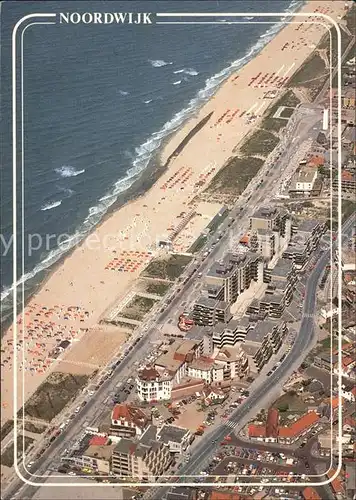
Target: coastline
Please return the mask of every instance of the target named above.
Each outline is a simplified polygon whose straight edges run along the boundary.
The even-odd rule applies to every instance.
[[[257,74],[259,66],[257,59],[262,57],[264,68],[274,67],[270,56],[263,54],[273,41],[278,47],[282,43],[276,39],[290,26],[286,26],[250,61],[223,82],[212,98],[199,109],[193,117],[189,117],[180,128],[169,135],[161,146],[160,151],[150,160],[149,164],[139,177],[108,210],[103,218],[84,240],[70,250],[54,264],[48,268],[48,274],[38,288],[27,300],[27,305],[38,300],[48,308],[56,307],[57,302],[71,308],[73,304],[88,312],[88,317],[83,320],[83,325],[75,323],[75,329],[83,330],[94,328],[108,298],[120,300],[129,286],[140,274],[142,269],[129,276],[115,276],[104,271],[104,267],[112,247],[108,244],[99,253],[92,254],[84,245],[89,236],[95,234],[100,239],[107,232],[112,235],[120,230],[124,235],[119,244],[113,236],[110,242],[116,250],[132,251],[137,248],[137,252],[147,250],[147,245],[136,238],[142,234],[147,224],[151,224],[149,231],[152,245],[162,235],[168,225],[177,218],[192,197],[194,190],[193,179],[197,180],[208,162],[214,161],[219,171],[235,148],[259,122],[267,109],[274,103],[275,99],[269,101],[255,122],[248,122],[238,115],[232,123],[212,124],[205,128],[206,123],[199,129],[199,125],[206,116],[213,118],[223,116],[226,109],[233,104],[232,93],[242,89],[246,92],[246,102],[238,105],[246,105],[245,114],[256,99],[261,101],[264,92],[263,88],[252,88],[246,91],[246,82],[250,80],[251,74]],[[184,191],[169,192],[163,197],[158,184],[172,171],[179,172],[188,166],[192,169],[192,182],[181,189]],[[290,76],[296,71],[311,52],[311,48],[300,48],[298,63]],[[28,393],[33,393],[37,385],[33,376],[26,383]],[[61,331],[67,327],[65,319],[58,316]],[[166,209],[157,206],[157,199],[161,200]],[[321,2],[313,2],[313,8],[324,4]],[[124,240],[130,232],[130,240],[127,245]],[[314,36],[318,41],[321,37],[315,30]],[[134,223],[125,228],[126,221],[134,221]],[[286,59],[285,54],[279,56],[282,62]],[[77,285],[73,294],[73,282]],[[343,2],[337,2],[340,9]],[[39,375],[38,382],[44,379]],[[11,332],[9,328],[4,337]],[[114,297],[112,290],[117,291]],[[178,148],[184,143],[182,149]],[[212,177],[206,181],[211,182]]]
[[[187,126],[197,118],[201,110],[215,95],[231,76],[248,64],[284,29],[286,21],[278,21],[269,28],[246,52],[241,58],[233,62],[218,73],[208,78],[205,82],[205,87],[196,94],[189,103],[187,107],[176,113],[171,121],[181,114],[187,112],[187,114],[179,125],[163,137],[160,144],[144,169],[138,173],[137,177],[127,189],[117,195],[117,199],[108,208],[99,221],[91,226],[89,230],[82,234],[79,241],[66,251],[61,254],[58,259],[25,281],[25,299],[25,304],[42,288],[50,276],[81,243],[103,223],[125,204],[135,200],[144,194],[146,190],[150,189],[164,172],[167,161],[161,161],[166,147],[170,142],[172,138],[181,132],[183,128]],[[213,89],[212,95],[205,97],[198,97],[208,91],[209,83],[222,74],[225,74],[222,80]],[[287,9],[296,8],[291,11],[291,17],[305,5],[305,0],[292,0]],[[1,302],[1,307],[7,307],[7,302],[12,302],[12,291],[10,286],[5,288],[10,292]],[[5,332],[11,323],[12,315],[12,308],[5,313],[9,316],[8,325],[0,318],[1,324]],[[157,133],[159,135],[170,122],[166,122]],[[82,226],[69,236],[74,237]],[[30,285],[34,281],[41,281],[37,284]],[[259,48],[262,39],[266,39]],[[152,133],[148,141],[156,134]],[[195,105],[191,108],[192,103],[196,101]],[[43,263],[39,262],[35,267]],[[24,274],[30,274],[32,270]],[[152,183],[150,177],[154,178]],[[45,259],[50,256],[46,254]],[[122,181],[125,177],[117,181]],[[183,136],[182,143],[185,140]],[[145,145],[141,144],[139,148]],[[26,288],[28,282],[28,291]]]

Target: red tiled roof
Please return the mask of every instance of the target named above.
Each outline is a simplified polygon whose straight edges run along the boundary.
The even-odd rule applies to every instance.
[[[308,159],[308,166],[315,166],[324,165],[324,157],[320,156],[312,156],[312,157]]]
[[[322,500],[321,498],[314,488],[310,487],[308,487],[304,489],[302,493],[304,499],[307,500]]]
[[[153,368],[144,368],[144,369],[140,371],[139,375],[141,379],[149,381],[151,381],[155,380],[159,378],[159,374],[157,370]]]
[[[250,424],[248,428],[248,431],[249,437],[265,437],[266,435],[266,431],[265,426],[261,425],[258,425]]]
[[[356,179],[355,178],[354,175],[350,172],[346,170],[343,170],[341,174],[342,181],[343,180],[347,180],[351,181]]]
[[[339,399],[338,397],[334,397],[331,402],[331,405],[332,409],[336,409],[339,405]]]
[[[147,416],[145,414],[141,409],[131,405],[123,404],[116,404],[113,409],[111,416],[112,420],[124,420],[137,426],[138,427],[143,428],[146,424],[148,420]]]
[[[350,364],[354,362],[353,361],[352,357],[348,356],[344,356],[342,359],[343,366],[346,367],[350,365]]]
[[[340,476],[337,476],[331,483],[331,485],[335,493],[340,493],[344,491],[344,489],[342,483],[340,479]],[[336,471],[335,469],[330,469],[330,470],[327,475],[328,475],[329,480],[330,479],[335,475]]]
[[[275,439],[278,435],[278,429],[279,413],[277,409],[275,408],[270,408],[268,412],[267,418],[266,429],[266,436],[269,437],[275,437]]]
[[[243,498],[241,496],[236,494],[237,493],[230,493],[224,492],[212,491],[210,498],[210,500],[239,500]]]
[[[309,428],[314,424],[319,421],[320,418],[315,411],[313,411],[305,414],[296,421],[287,427],[281,427],[279,430],[279,436],[287,438],[290,437],[295,437],[302,433],[305,430]]]
[[[89,444],[90,446],[95,445],[99,446],[104,445],[106,445],[108,441],[108,438],[104,436],[93,436],[89,442]]]

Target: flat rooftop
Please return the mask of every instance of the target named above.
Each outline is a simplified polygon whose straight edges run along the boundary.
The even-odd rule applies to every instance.
[[[248,343],[246,343],[245,342],[241,344],[241,348],[246,355],[250,356],[254,356],[259,349],[260,349],[260,345]]]
[[[278,293],[275,293],[271,294],[264,294],[260,302],[270,304],[270,303],[279,304],[283,301],[283,295],[282,295]]]
[[[279,213],[280,212],[276,208],[264,207],[266,206],[258,208],[258,209],[253,213],[252,218],[267,219],[275,218]]]
[[[278,277],[279,278],[286,278],[293,268],[293,264],[292,260],[283,258],[280,258],[277,262],[275,267],[272,270],[271,275],[272,273],[272,278]]]
[[[187,434],[189,431],[186,429],[181,427],[168,425],[165,425],[159,430],[158,435],[158,440],[167,444],[170,442],[180,443]]]
[[[87,448],[83,455],[94,458],[105,460],[110,460],[113,451],[115,447],[115,444],[111,444],[107,445],[92,445]]]
[[[201,341],[205,336],[209,336],[209,338],[212,334],[212,327],[207,326],[203,326],[195,325],[185,334],[185,339],[197,341]]]
[[[317,227],[320,225],[320,221],[315,219],[306,219],[308,220],[304,220],[297,228],[298,232],[311,232]]]
[[[262,342],[267,334],[271,333],[275,327],[279,324],[278,323],[268,320],[264,321],[259,321],[254,328],[249,330],[245,338],[245,342],[249,342],[262,343]]]
[[[201,295],[195,303],[195,305],[201,306],[213,309],[215,308],[225,310],[228,306],[227,302],[223,301],[219,301],[215,299],[209,298]]]

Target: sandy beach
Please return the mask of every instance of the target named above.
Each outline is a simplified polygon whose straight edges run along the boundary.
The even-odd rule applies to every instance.
[[[169,237],[189,214],[200,212],[201,220],[208,222],[220,207],[216,203],[212,210],[195,202],[198,194],[204,190],[217,172],[232,155],[238,143],[255,127],[268,107],[278,98],[292,76],[314,49],[327,29],[317,24],[301,24],[303,18],[296,18],[299,24],[289,24],[250,62],[226,81],[211,100],[175,134],[163,149],[161,158],[163,165],[191,130],[210,113],[214,113],[207,122],[191,139],[181,152],[169,162],[169,167],[147,193],[116,211],[76,248],[53,273],[42,288],[31,300],[17,322],[17,346],[13,341],[13,326],[3,338],[2,369],[2,424],[13,416],[13,356],[18,355],[19,379],[19,395],[18,406],[22,406],[22,383],[20,379],[24,375],[24,395],[26,400],[52,370],[58,370],[59,363],[75,373],[79,363],[103,367],[126,339],[120,328],[112,328],[103,334],[98,325],[104,314],[121,301],[147,264],[162,251],[157,248],[158,241]],[[344,1],[327,2],[314,1],[306,4],[300,12],[323,12],[335,20],[344,14]],[[206,224],[191,222],[188,237],[180,235],[175,242],[174,250],[185,252]],[[51,353],[62,340],[69,340],[72,344],[64,354],[65,363],[57,362]],[[93,345],[108,342],[107,352],[94,361]],[[275,98],[265,97],[271,90]]]

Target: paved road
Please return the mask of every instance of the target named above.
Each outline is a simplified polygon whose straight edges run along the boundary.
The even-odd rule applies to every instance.
[[[148,329],[144,336],[140,338],[136,346],[123,360],[112,376],[100,388],[68,428],[64,431],[35,463],[31,469],[31,474],[25,473],[25,477],[35,482],[38,480],[30,477],[35,473],[40,477],[48,468],[50,464],[55,458],[59,457],[69,443],[76,439],[86,423],[91,421],[92,415],[105,407],[105,401],[114,389],[118,382],[122,382],[123,377],[133,373],[135,360],[144,359],[152,347],[152,337],[157,335],[157,324],[162,324],[168,316],[172,317],[179,303],[192,292],[192,288],[196,280],[195,276],[189,281],[175,297],[162,314],[157,317],[153,327]],[[247,212],[251,213],[252,209],[266,198],[266,193],[271,193],[281,175],[281,171],[290,160],[306,137],[310,137],[312,127],[319,118],[308,110],[300,109],[300,119],[291,130],[291,134],[299,133],[291,148],[275,162],[266,180],[263,188],[257,190],[253,180],[245,195],[229,215],[233,218],[237,217],[238,221],[225,234],[219,244],[215,246],[207,259],[201,263],[191,264],[198,268],[197,272],[203,273],[218,258],[224,253],[226,246],[232,233],[236,233],[243,224],[243,220],[248,221]],[[15,480],[6,491],[4,499],[12,499],[15,493],[22,485],[22,480]],[[247,413],[259,396],[252,395],[252,400],[241,407],[241,411]],[[33,496],[34,488],[30,487],[21,492],[21,498]],[[269,383],[269,387],[275,385],[277,372],[269,379],[274,381]],[[225,231],[230,220],[225,220],[220,230]],[[258,393],[268,392],[268,387]],[[244,209],[240,211],[241,204],[244,204]],[[286,362],[292,358],[288,355]],[[288,373],[286,368],[283,373]],[[311,322],[309,317],[308,324]]]
[[[246,399],[244,403],[234,411],[229,420],[214,430],[208,437],[209,441],[203,438],[196,447],[190,461],[177,471],[178,481],[184,483],[193,482],[189,476],[199,475],[199,472],[204,469],[215,452],[220,443],[226,435],[241,428],[246,417],[262,398],[266,394],[273,389],[274,386],[279,384],[281,379],[284,378],[292,372],[296,361],[304,357],[303,353],[307,350],[313,339],[314,329],[315,304],[318,282],[326,265],[328,264],[330,255],[328,251],[325,251],[312,271],[307,281],[306,285],[303,314],[299,333],[288,356],[275,372],[269,377]],[[354,224],[354,217],[350,217],[343,226],[343,230],[344,238],[351,234]],[[158,489],[154,492],[157,498],[164,498],[170,487],[163,487]]]

